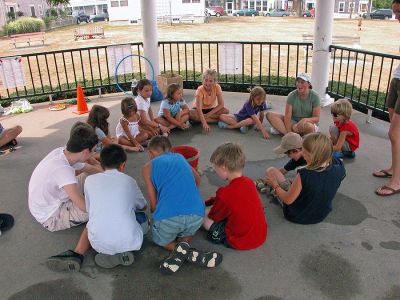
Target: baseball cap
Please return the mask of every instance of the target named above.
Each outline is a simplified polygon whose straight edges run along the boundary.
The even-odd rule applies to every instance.
[[[311,83],[311,79],[309,75],[306,73],[299,73],[296,78],[297,79],[299,78],[310,83]]]
[[[302,148],[302,142],[303,142],[302,138],[299,134],[292,132],[290,132],[283,136],[280,146],[274,148],[274,152],[278,154],[282,154],[290,150],[301,148]]]

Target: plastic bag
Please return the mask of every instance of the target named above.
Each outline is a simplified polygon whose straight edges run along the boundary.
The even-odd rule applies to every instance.
[[[29,112],[33,110],[33,108],[29,102],[29,101],[25,99],[20,99],[22,100],[13,101],[10,107],[5,108],[4,111],[4,115],[14,114],[23,113]]]
[[[151,102],[160,101],[164,99],[163,95],[158,88],[157,83],[155,80],[150,80],[150,83],[151,81],[153,87],[153,91],[151,97],[150,96]]]

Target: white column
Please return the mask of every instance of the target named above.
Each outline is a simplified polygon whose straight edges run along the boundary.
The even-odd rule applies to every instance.
[[[325,106],[331,104],[333,101],[326,92],[326,88],[328,87],[330,59],[329,45],[331,45],[332,41],[333,20],[335,0],[324,0],[322,1],[316,1],[316,10],[315,14],[316,16],[314,26],[314,42],[312,64],[312,83],[313,89],[317,92],[321,99],[321,106]]]
[[[141,16],[143,27],[143,34],[144,56],[150,60],[154,68],[154,76],[160,75],[159,62],[158,39],[157,25],[156,6],[156,0],[141,0]],[[146,78],[153,79],[151,69],[146,62]]]

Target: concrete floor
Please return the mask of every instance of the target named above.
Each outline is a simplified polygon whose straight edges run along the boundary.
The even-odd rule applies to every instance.
[[[319,224],[303,226],[289,223],[284,219],[280,208],[261,195],[269,227],[267,242],[259,249],[248,251],[237,251],[213,245],[206,241],[204,231],[197,232],[193,244],[198,248],[219,250],[224,256],[224,260],[218,268],[206,270],[187,264],[174,276],[163,276],[158,270],[158,263],[168,253],[151,243],[151,237],[147,237],[141,251],[135,254],[135,263],[131,266],[105,270],[98,268],[93,262],[93,250],[87,253],[81,272],[73,274],[56,273],[47,269],[45,262],[47,257],[74,247],[82,227],[55,233],[46,232],[29,213],[27,202],[27,188],[31,173],[40,160],[54,148],[65,144],[72,124],[78,120],[84,121],[87,116],[78,116],[72,113],[74,107],[58,112],[50,112],[45,104],[38,104],[33,112],[0,119],[5,128],[20,123],[24,129],[19,141],[22,148],[6,156],[0,157],[1,179],[0,183],[2,192],[0,211],[14,214],[16,222],[14,228],[0,236],[0,299],[206,299],[400,299],[400,217],[399,196],[380,198],[373,191],[386,180],[372,177],[371,171],[388,166],[390,159],[390,144],[387,137],[388,124],[374,119],[372,124],[365,124],[366,116],[355,112],[353,118],[361,129],[361,146],[355,160],[345,162],[347,175],[333,203],[333,211],[325,221]],[[235,131],[222,130],[213,125],[210,135],[201,134],[201,126],[194,126],[190,131],[173,133],[171,140],[174,145],[188,144],[201,150],[200,167],[204,172],[200,191],[205,198],[213,194],[218,186],[225,184],[218,179],[210,167],[209,158],[213,150],[222,142],[231,141],[241,143],[244,147],[247,159],[245,174],[253,178],[262,176],[266,167],[283,165],[286,159],[276,157],[272,150],[280,141],[278,135],[264,141],[259,133],[252,131],[244,135]],[[145,190],[140,174],[141,166],[149,159],[146,153],[128,153],[127,173],[136,179],[144,192]],[[113,131],[120,115],[120,94],[93,99],[89,106],[98,103],[111,109],[110,125]],[[238,110],[248,95],[226,92],[225,97],[227,107],[234,111]],[[329,108],[323,108],[321,116],[321,130],[326,132],[331,120]],[[268,96],[268,100],[272,101],[274,110],[283,111],[285,97]],[[185,90],[185,99],[192,99],[195,91]],[[158,112],[159,103],[153,103],[153,111]]]

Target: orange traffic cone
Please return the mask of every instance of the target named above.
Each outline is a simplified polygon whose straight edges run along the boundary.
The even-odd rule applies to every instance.
[[[89,112],[89,110],[87,104],[85,100],[84,94],[81,85],[78,85],[77,88],[77,111],[73,112],[75,113],[81,115],[79,114],[84,114]]]

